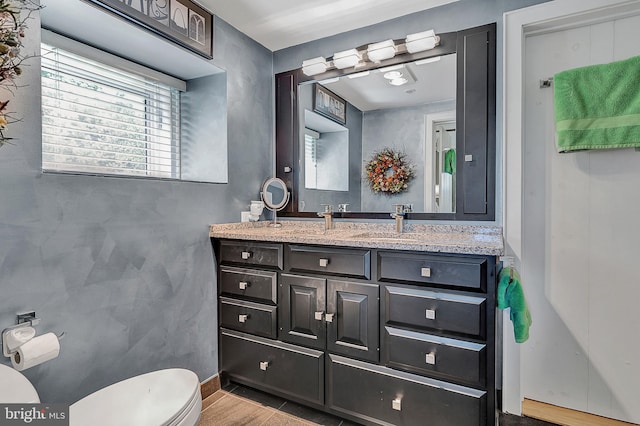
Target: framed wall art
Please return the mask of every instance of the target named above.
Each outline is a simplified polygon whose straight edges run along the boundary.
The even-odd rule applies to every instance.
[[[346,124],[346,101],[320,84],[315,83],[313,93],[313,111],[325,116],[338,123],[344,125]]]
[[[190,0],[89,0],[92,2],[124,18],[177,44],[209,59],[213,58],[212,46],[213,30],[213,15]]]

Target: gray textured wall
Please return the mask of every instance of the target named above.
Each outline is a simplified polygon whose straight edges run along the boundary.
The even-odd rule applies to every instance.
[[[394,19],[363,28],[280,50],[274,53],[274,71],[277,73],[299,68],[303,60],[320,56],[329,57],[334,53],[380,40],[402,38],[408,34],[433,29],[437,32],[449,32],[482,25],[497,21],[497,160],[497,170],[496,182],[502,182],[501,160],[502,156],[501,144],[502,114],[502,16],[504,12],[546,2],[550,0],[462,0],[446,5]],[[502,215],[502,186],[497,184],[496,201],[496,223],[500,224]]]
[[[203,182],[228,183],[228,162],[219,160],[228,158],[227,151],[227,84],[226,73],[222,72],[209,76],[193,79],[187,82],[187,91],[181,94],[181,179]],[[211,159],[217,159],[216,165],[212,164]]]
[[[18,311],[34,308],[42,320],[37,333],[66,331],[59,358],[25,371],[45,402],[72,402],[96,390],[124,378],[165,367],[185,367],[194,370],[202,381],[217,373],[217,333],[216,284],[212,251],[208,237],[208,224],[239,220],[241,210],[246,210],[251,199],[257,199],[261,182],[273,173],[273,84],[272,53],[223,21],[215,19],[214,63],[227,71],[227,104],[229,184],[212,184],[45,174],[40,173],[41,147],[39,59],[30,59],[9,107],[23,120],[10,126],[7,135],[17,138],[14,145],[0,148],[0,328],[13,324]],[[29,24],[25,53],[36,53],[39,47],[38,15]]]

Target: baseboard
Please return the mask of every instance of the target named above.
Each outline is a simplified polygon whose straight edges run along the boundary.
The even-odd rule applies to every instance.
[[[561,425],[572,426],[629,426],[634,424],[587,413],[537,401],[525,399],[522,405],[522,414],[525,416]]]
[[[203,400],[215,393],[217,391],[221,389],[221,384],[219,375],[215,375],[201,383],[201,387],[200,387],[202,398]]]

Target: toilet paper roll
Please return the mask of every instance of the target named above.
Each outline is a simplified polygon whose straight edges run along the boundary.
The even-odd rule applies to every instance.
[[[57,336],[53,333],[49,333],[36,337],[21,345],[13,355],[11,361],[14,369],[21,371],[55,358],[59,355],[60,346]]]
[[[3,331],[2,335],[3,339],[3,356],[10,357],[13,352],[15,352],[17,348],[33,338],[35,336],[36,332],[34,328],[29,326],[25,326]]]

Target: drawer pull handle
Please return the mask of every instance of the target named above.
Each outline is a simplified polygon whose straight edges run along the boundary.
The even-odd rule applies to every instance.
[[[319,261],[319,266],[322,267],[327,267],[329,263],[329,259],[325,258],[320,258]]]
[[[434,365],[436,364],[435,353],[433,352],[429,353],[428,352],[425,356],[425,361],[427,364]]]
[[[315,319],[321,321],[323,318],[324,312],[320,311],[314,313],[316,314],[314,315]]]
[[[246,290],[249,284],[247,283],[249,282],[241,282],[243,281],[239,282],[239,289],[242,290]]]
[[[399,398],[397,398],[392,401],[392,407],[394,410],[401,411],[401,399]]]
[[[249,319],[249,315],[245,314],[241,314],[238,316],[238,320],[240,323],[244,323]]]
[[[260,362],[259,365],[260,369],[264,371],[266,371],[267,370],[269,366],[269,362]]]
[[[326,315],[325,313],[325,320],[327,323],[331,323],[333,322],[333,318],[334,314],[327,313]]]
[[[433,320],[437,319],[436,318],[436,311],[432,309],[426,309],[425,314],[426,319]]]
[[[242,259],[245,260],[249,259],[251,257],[252,253],[247,251],[242,251],[241,256]]]
[[[427,278],[431,277],[431,268],[423,268],[425,267],[421,268],[421,276],[423,277],[427,277]]]

